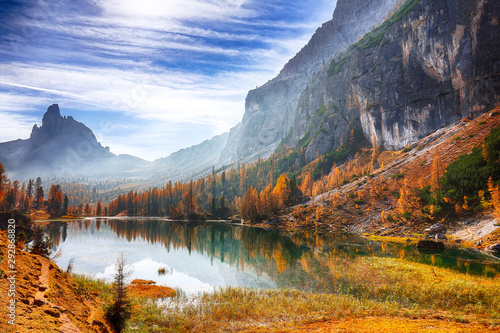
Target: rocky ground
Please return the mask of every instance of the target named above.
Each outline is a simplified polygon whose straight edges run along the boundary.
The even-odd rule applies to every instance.
[[[15,263],[16,267],[15,281],[16,291],[16,309],[15,328],[7,323],[8,319],[5,312],[1,313],[0,332],[61,332],[65,333],[88,332],[112,332],[104,317],[100,304],[95,295],[80,295],[77,291],[77,287],[70,275],[61,270],[56,264],[40,256],[16,249]],[[7,304],[8,299],[7,292],[10,285],[7,280],[9,276],[7,238],[5,233],[0,233],[0,286],[1,304]]]

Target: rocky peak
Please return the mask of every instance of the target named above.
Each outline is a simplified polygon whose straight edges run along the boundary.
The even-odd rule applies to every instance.
[[[60,110],[58,104],[54,104],[49,106],[42,119],[42,125],[40,126],[34,125],[29,141],[33,150],[52,142],[58,145],[68,147],[75,149],[83,145],[90,147],[99,151],[105,152],[105,150],[100,144],[91,130],[82,123],[77,121],[72,116],[61,116]]]
[[[44,134],[47,138],[56,136],[62,131],[63,127],[63,122],[64,118],[61,116],[58,104],[52,104],[47,110],[42,119],[42,125],[39,129],[35,124],[32,132],[32,136],[38,134]]]
[[[42,126],[48,125],[52,123],[56,122],[62,118],[60,114],[60,110],[58,104],[51,104],[53,105],[49,106],[47,110],[42,119]]]

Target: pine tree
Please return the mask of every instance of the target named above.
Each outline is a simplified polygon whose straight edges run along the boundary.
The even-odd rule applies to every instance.
[[[123,251],[118,257],[116,266],[117,268],[113,285],[114,299],[113,303],[106,309],[106,317],[113,326],[114,329],[118,332],[122,332],[126,326],[126,322],[130,317],[132,307],[127,292],[125,281],[131,273],[131,270],[126,267],[126,259]]]
[[[37,177],[35,184],[35,207],[36,209],[40,209],[42,206],[44,202],[44,192],[42,186],[42,181],[40,177]]]
[[[102,206],[100,201],[98,201],[96,208],[96,214],[94,215],[98,216],[101,216],[102,214]]]
[[[31,244],[28,249],[31,253],[36,255],[40,255],[46,258],[49,258],[52,251],[52,243],[47,236],[43,231],[40,226],[37,226],[34,231],[33,236],[33,240]]]

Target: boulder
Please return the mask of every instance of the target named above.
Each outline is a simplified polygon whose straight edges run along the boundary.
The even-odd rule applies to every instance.
[[[426,233],[427,232],[430,234],[435,234],[442,233],[446,231],[446,227],[443,224],[437,223],[433,225],[430,228],[426,229]]]
[[[58,311],[51,309],[47,309],[43,311],[45,312],[45,313],[53,317],[58,318],[60,317],[60,313]]]
[[[496,243],[498,244],[494,244],[487,247],[486,248],[485,250],[492,253],[496,254],[500,254],[500,244]]]
[[[436,239],[434,240],[447,240],[447,237],[442,233],[437,233],[434,238]]]

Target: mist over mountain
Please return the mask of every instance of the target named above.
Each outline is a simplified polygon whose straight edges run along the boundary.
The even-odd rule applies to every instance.
[[[110,152],[108,147],[104,147],[99,143],[91,130],[82,123],[77,121],[71,116],[61,116],[58,104],[52,104],[47,110],[43,117],[41,126],[34,125],[29,139],[0,143],[0,159],[10,176],[15,179],[22,179],[40,177],[67,177],[72,178],[80,176],[88,176],[98,178],[111,178],[137,176],[136,171],[145,167],[149,162],[130,155],[116,155]]]
[[[302,152],[307,160],[336,149],[353,133],[387,149],[398,149],[466,116],[476,116],[500,103],[500,5],[499,1],[455,0],[432,1],[428,0],[338,0],[332,19],[321,26],[302,50],[284,66],[279,75],[262,86],[248,93],[242,121],[226,133],[152,162],[128,155],[115,155],[97,141],[91,130],[71,117],[61,117],[58,105],[51,105],[42,119],[42,126],[35,125],[29,139],[0,143],[0,160],[13,178],[86,175],[98,178],[122,178],[137,177],[162,181],[195,178],[226,165],[252,161],[260,157],[266,158],[282,144]]]
[[[83,177],[97,180],[114,179],[139,178],[143,180],[183,180],[203,175],[211,171],[213,166],[218,164],[221,152],[227,143],[228,133],[217,136],[198,145],[183,149],[166,157],[150,162],[134,156],[126,154],[114,155],[108,147],[103,147],[90,129],[70,116],[61,116],[60,110],[57,104],[50,105],[43,117],[41,126],[34,125],[29,139],[0,143],[0,161],[5,167],[10,177],[14,179],[23,179],[39,177],[74,179]]]

